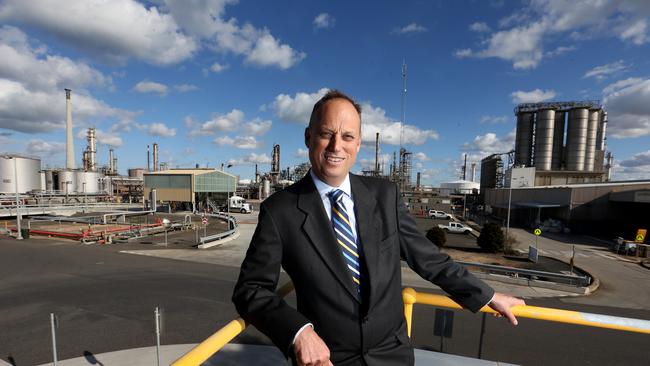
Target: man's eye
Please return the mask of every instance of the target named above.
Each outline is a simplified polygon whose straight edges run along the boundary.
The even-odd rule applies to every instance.
[[[328,132],[324,132],[320,133],[321,138],[327,138],[327,139],[331,138],[332,134]]]
[[[350,141],[354,140],[354,136],[352,135],[344,135],[343,138],[345,141]]]

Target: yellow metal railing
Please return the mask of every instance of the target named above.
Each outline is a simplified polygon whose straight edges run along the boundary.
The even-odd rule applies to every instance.
[[[650,334],[650,321],[638,319],[611,316],[549,308],[530,306],[517,306],[512,308],[513,315],[519,317],[604,328]],[[247,324],[241,317],[232,321],[174,362],[171,366],[196,366],[201,364],[247,328]],[[461,306],[446,296],[418,292],[411,288],[406,288],[402,291],[404,306],[404,312],[407,324],[408,335],[411,335],[412,316],[413,304],[421,304],[462,310]],[[278,295],[284,297],[293,290],[293,282],[288,282],[277,290]],[[496,313],[492,308],[485,306],[479,311],[489,313]]]
[[[557,309],[531,306],[516,306],[511,309],[515,316],[527,318],[595,327],[650,334],[650,321],[645,320],[604,315]],[[404,312],[407,324],[408,335],[411,335],[412,310],[414,304],[422,304],[457,309],[463,309],[461,306],[446,296],[418,292],[411,288],[405,288],[403,291]],[[497,313],[486,305],[479,311],[489,313]]]
[[[237,318],[229,323],[175,361],[170,365],[175,366],[196,366],[201,364],[208,359],[219,350],[238,335],[245,330],[248,324],[241,318]],[[282,297],[290,293],[294,289],[293,284],[290,280],[275,292]]]

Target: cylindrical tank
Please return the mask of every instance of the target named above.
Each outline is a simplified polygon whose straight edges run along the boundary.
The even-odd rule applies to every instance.
[[[532,138],[533,130],[532,126],[534,117],[533,113],[523,112],[518,114],[517,119],[517,126],[515,146],[515,164],[517,165],[530,166],[532,151]]]
[[[129,169],[128,170],[128,176],[132,178],[139,178],[143,179],[144,171],[144,169],[142,168],[131,168]]]
[[[576,108],[569,111],[569,119],[567,132],[566,161],[566,169],[570,171],[584,171],[585,167],[585,156],[587,140],[589,114],[589,110],[585,108]]]
[[[601,111],[601,117],[600,124],[597,135],[596,148],[598,150],[605,151],[606,131],[608,120],[608,113],[605,111]]]
[[[589,113],[588,125],[587,134],[587,139],[585,153],[585,171],[593,171],[595,163],[595,154],[597,143],[597,133],[599,128],[600,122],[600,110],[590,110]]]
[[[41,191],[45,190],[46,186],[46,180],[45,173],[46,172],[43,171],[39,172],[40,180],[40,189]]]
[[[566,113],[556,111],[555,116],[555,120],[553,136],[553,144],[552,163],[551,170],[561,170],[563,151],[564,141],[564,137],[565,121]]]
[[[535,163],[535,167],[537,170],[546,171],[551,170],[552,166],[553,144],[555,120],[555,110],[549,109],[546,109],[537,111],[535,134],[535,153],[534,157]]]
[[[44,171],[45,175],[45,190],[48,191],[52,191],[55,189],[54,180],[54,172],[51,170],[46,170]]]
[[[77,191],[76,186],[77,181],[75,175],[76,171],[70,170],[63,170],[58,172],[58,190],[65,194],[71,194]]]
[[[17,182],[18,184],[18,193],[25,193],[34,190],[41,190],[41,180],[39,172],[41,169],[41,161],[38,159],[16,155],[2,155],[0,158],[0,193],[16,193],[16,172],[18,176]]]
[[[75,185],[75,192],[79,193],[90,194],[95,194],[100,191],[99,186],[99,180],[102,176],[102,174],[98,172],[89,172],[77,171],[75,175],[76,182]]]
[[[270,182],[268,179],[264,179],[263,182],[263,193],[264,199],[268,198],[270,195]]]

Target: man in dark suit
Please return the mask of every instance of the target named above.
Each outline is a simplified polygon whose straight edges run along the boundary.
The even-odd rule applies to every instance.
[[[401,258],[419,275],[441,287],[463,306],[475,312],[487,304],[516,325],[516,320],[510,310],[512,306],[524,304],[522,300],[497,293],[443,253],[420,233],[405,206],[396,185],[385,180],[349,174],[361,144],[361,108],[351,98],[337,91],[331,91],[315,104],[305,135],[312,169],[302,180],[265,200],[260,207],[259,222],[241,268],[240,276],[232,299],[242,317],[268,336],[278,348],[299,365],[413,365],[413,349],[407,336],[401,294]],[[282,266],[294,283],[297,299],[297,310],[274,293]]]

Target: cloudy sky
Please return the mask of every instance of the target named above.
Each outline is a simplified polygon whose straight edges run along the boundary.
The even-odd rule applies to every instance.
[[[601,100],[609,114],[608,148],[616,158],[615,179],[650,178],[650,2],[642,0],[412,1],[399,2],[337,1],[136,0],[30,1],[0,0],[0,152],[17,152],[41,156],[44,166],[64,165],[65,88],[72,89],[76,157],[79,166],[87,127],[96,127],[99,141],[98,161],[106,165],[109,147],[114,147],[120,170],[146,166],[146,145],[158,142],[162,161],[174,167],[235,165],[229,169],[243,179],[252,177],[256,162],[262,171],[268,171],[273,144],[281,144],[282,168],[307,161],[302,135],[314,102],[329,88],[340,88],[363,103],[363,145],[355,171],[373,165],[375,132],[380,132],[381,155],[388,167],[393,152],[399,149],[401,129],[403,145],[414,153],[414,170],[422,172],[424,183],[433,184],[458,178],[463,154],[468,153],[470,163],[494,152],[505,152],[513,148],[515,121],[513,109],[519,102]],[[401,120],[401,62],[406,61],[408,73],[404,125]]]

